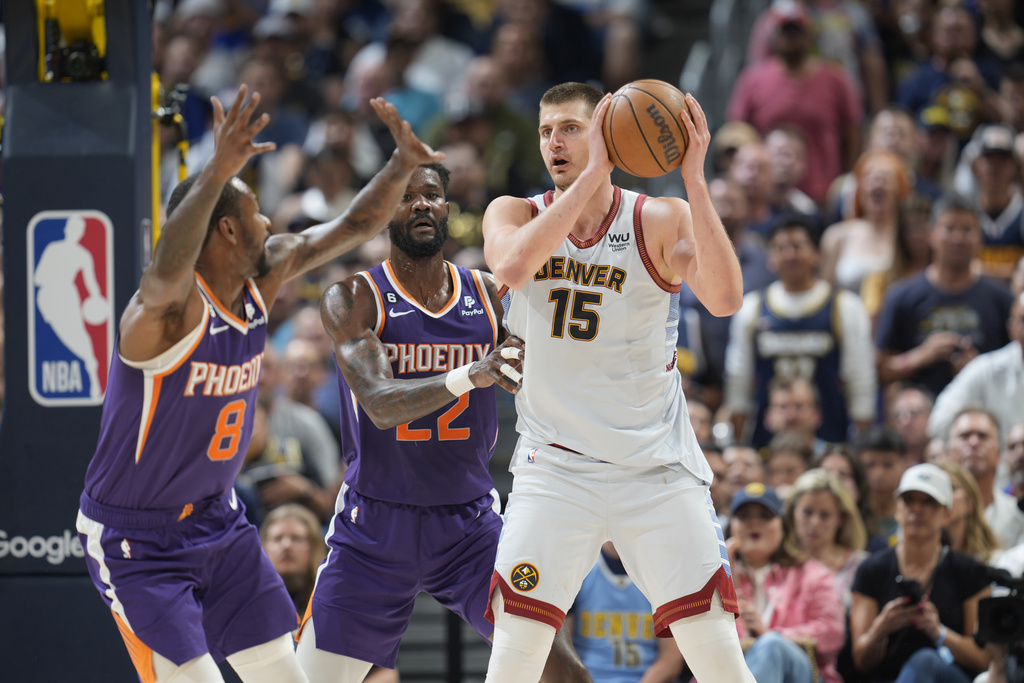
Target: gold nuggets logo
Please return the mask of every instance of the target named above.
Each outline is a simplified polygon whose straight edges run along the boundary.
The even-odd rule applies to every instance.
[[[518,590],[522,592],[528,592],[534,589],[539,583],[539,572],[532,564],[526,563],[519,563],[512,571],[510,577],[512,585]]]

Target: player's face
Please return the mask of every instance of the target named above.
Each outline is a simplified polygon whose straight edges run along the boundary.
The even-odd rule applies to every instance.
[[[394,246],[411,258],[418,259],[430,258],[441,252],[448,237],[448,223],[449,207],[445,199],[443,187],[437,173],[431,169],[419,168],[413,174],[398,207],[389,224],[389,234]]]
[[[558,104],[545,105],[540,109],[539,126],[540,149],[546,166],[556,187],[561,190],[567,189],[588,165],[589,149],[587,138],[593,112],[585,101],[579,100]]]
[[[242,242],[246,250],[252,270],[247,276],[258,278],[266,276],[270,271],[270,266],[266,249],[266,243],[270,236],[270,219],[262,214],[257,201],[251,190],[235,177],[232,181],[242,193],[239,202],[241,221],[241,228]]]

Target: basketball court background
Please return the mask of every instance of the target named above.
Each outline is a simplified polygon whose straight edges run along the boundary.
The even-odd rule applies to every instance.
[[[78,494],[97,439],[102,398],[116,318],[137,285],[150,212],[151,25],[146,1],[106,0],[107,81],[40,83],[40,51],[34,1],[4,2],[8,80],[3,152],[4,215],[3,238],[6,394],[0,436],[0,680],[22,683],[137,681],[111,615],[90,582],[75,527]]]

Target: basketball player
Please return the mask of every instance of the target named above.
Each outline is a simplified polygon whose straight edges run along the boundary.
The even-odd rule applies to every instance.
[[[695,677],[703,683],[754,681],[745,665],[734,623],[738,610],[725,548],[707,488],[713,476],[690,426],[674,356],[680,283],[684,280],[713,315],[732,315],[743,298],[740,265],[710,199],[702,168],[710,136],[704,114],[692,96],[685,97],[690,113],[679,116],[690,137],[680,170],[690,199],[650,198],[612,186],[602,125],[610,98],[588,85],[568,83],[553,87],[541,98],[539,120],[540,150],[557,190],[531,199],[501,197],[491,203],[484,217],[485,257],[496,278],[512,289],[505,307],[509,332],[523,339],[528,350],[522,387],[516,397],[520,438],[511,468],[515,477],[491,586],[495,633],[487,683],[537,681],[553,637],[604,542],[612,540],[628,573],[652,603],[656,635],[674,638]]]
[[[374,664],[392,669],[418,593],[426,591],[488,639],[493,627],[485,616],[501,521],[496,511],[496,494],[488,468],[497,437],[496,385],[515,394],[523,343],[500,328],[501,301],[492,275],[446,263],[441,252],[448,235],[448,169],[441,164],[423,165],[415,172],[389,226],[392,247],[388,261],[327,288],[321,303],[321,317],[334,345],[340,376],[344,454],[348,466],[329,534],[327,563],[321,567],[299,639],[298,657],[312,683],[359,683]],[[572,648],[558,647],[551,666],[555,681],[590,680]]]
[[[260,211],[254,194],[235,176],[251,157],[274,148],[252,140],[270,121],[266,114],[251,120],[261,98],[243,85],[228,112],[213,98],[215,152],[202,171],[179,184],[170,197],[166,227],[138,289],[122,314],[95,456],[89,466],[77,524],[93,581],[110,607],[142,681],[222,681],[216,662],[226,657],[244,683],[306,682],[294,653],[290,634],[298,619],[284,585],[261,548],[257,530],[247,523],[232,490],[250,439],[269,310],[285,281],[371,238],[384,227],[416,167],[443,157],[420,143],[392,106],[377,98],[371,103],[397,142],[397,151],[341,217],[298,234],[269,235],[269,221]]]

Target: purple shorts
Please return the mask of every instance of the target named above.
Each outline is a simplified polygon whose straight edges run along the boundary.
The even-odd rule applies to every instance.
[[[495,501],[490,494],[465,504],[425,507],[390,503],[364,497],[349,488],[344,492],[344,508],[332,519],[328,556],[320,570],[311,601],[312,616],[317,648],[394,669],[401,639],[408,626],[416,597],[421,591],[432,595],[440,604],[462,617],[485,639],[489,639],[494,627],[485,616],[502,520],[492,508]]]
[[[106,603],[144,645],[178,665],[209,652],[218,663],[231,654],[273,640],[297,627],[296,610],[278,574],[262,549],[257,530],[244,518],[244,506],[231,494],[197,502],[182,520],[183,511],[127,510],[102,505],[82,494],[78,526],[90,574]]]

